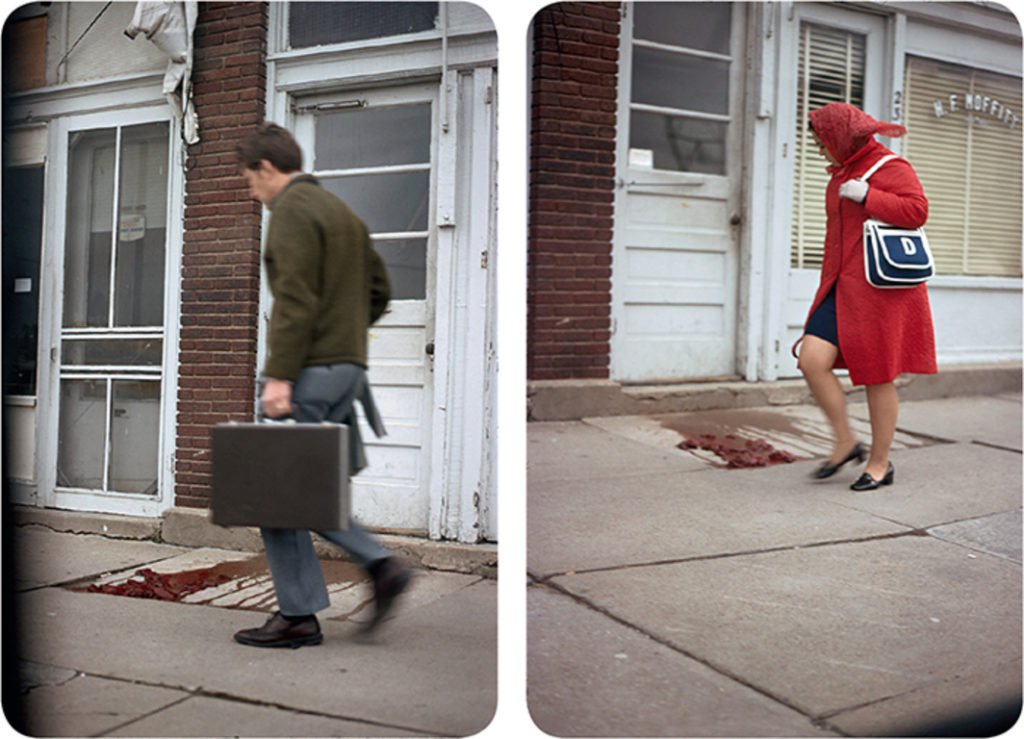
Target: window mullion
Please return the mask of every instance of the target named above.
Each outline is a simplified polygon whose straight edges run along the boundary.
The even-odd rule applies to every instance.
[[[108,322],[107,327],[113,329],[115,316],[115,297],[119,228],[121,152],[121,143],[122,129],[119,125],[116,130],[113,175],[114,181],[112,205],[111,240],[109,288]]]

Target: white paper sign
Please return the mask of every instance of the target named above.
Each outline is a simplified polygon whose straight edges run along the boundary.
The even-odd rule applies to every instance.
[[[647,149],[641,149],[631,148],[629,151],[629,166],[636,168],[653,169],[653,150]]]
[[[145,237],[146,225],[145,214],[122,214],[120,222],[120,231],[119,236],[121,241],[128,242],[140,240]]]
[[[14,282],[14,293],[19,294],[32,292],[32,278],[16,278]]]

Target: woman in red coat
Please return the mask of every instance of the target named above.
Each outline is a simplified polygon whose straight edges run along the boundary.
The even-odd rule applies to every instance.
[[[917,228],[926,223],[928,204],[917,176],[908,161],[899,158],[886,163],[866,182],[857,179],[883,156],[893,153],[874,139],[874,134],[899,137],[907,132],[903,126],[878,121],[852,105],[834,102],[810,113],[810,128],[832,175],[826,191],[827,228],[820,284],[808,315],[798,365],[820,407],[835,431],[836,441],[832,455],[812,475],[819,479],[829,477],[848,461],[863,461],[866,451],[849,426],[844,393],[832,369],[847,368],[853,385],[865,385],[873,437],[864,474],[850,487],[855,490],[868,490],[893,483],[894,469],[888,457],[897,422],[898,396],[893,380],[902,373],[937,373],[933,330],[926,286],[881,290],[866,282],[861,229],[868,216],[898,227]]]

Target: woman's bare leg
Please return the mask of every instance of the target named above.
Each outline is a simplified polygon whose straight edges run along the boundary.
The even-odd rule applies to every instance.
[[[812,393],[831,426],[835,435],[835,445],[830,459],[831,463],[837,463],[846,457],[854,446],[857,440],[850,426],[845,395],[839,382],[832,369],[838,354],[838,348],[829,342],[812,335],[805,335],[800,349],[798,367],[803,374]]]
[[[898,415],[898,395],[894,382],[866,386],[866,391],[872,430],[872,439],[869,459],[865,470],[874,480],[879,480],[888,472],[889,454],[894,437]]]

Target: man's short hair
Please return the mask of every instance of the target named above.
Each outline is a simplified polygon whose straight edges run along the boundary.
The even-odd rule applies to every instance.
[[[266,160],[282,173],[289,173],[301,170],[303,158],[301,148],[288,130],[274,123],[264,122],[257,131],[237,144],[236,153],[239,163],[246,169],[259,169],[261,160]]]

